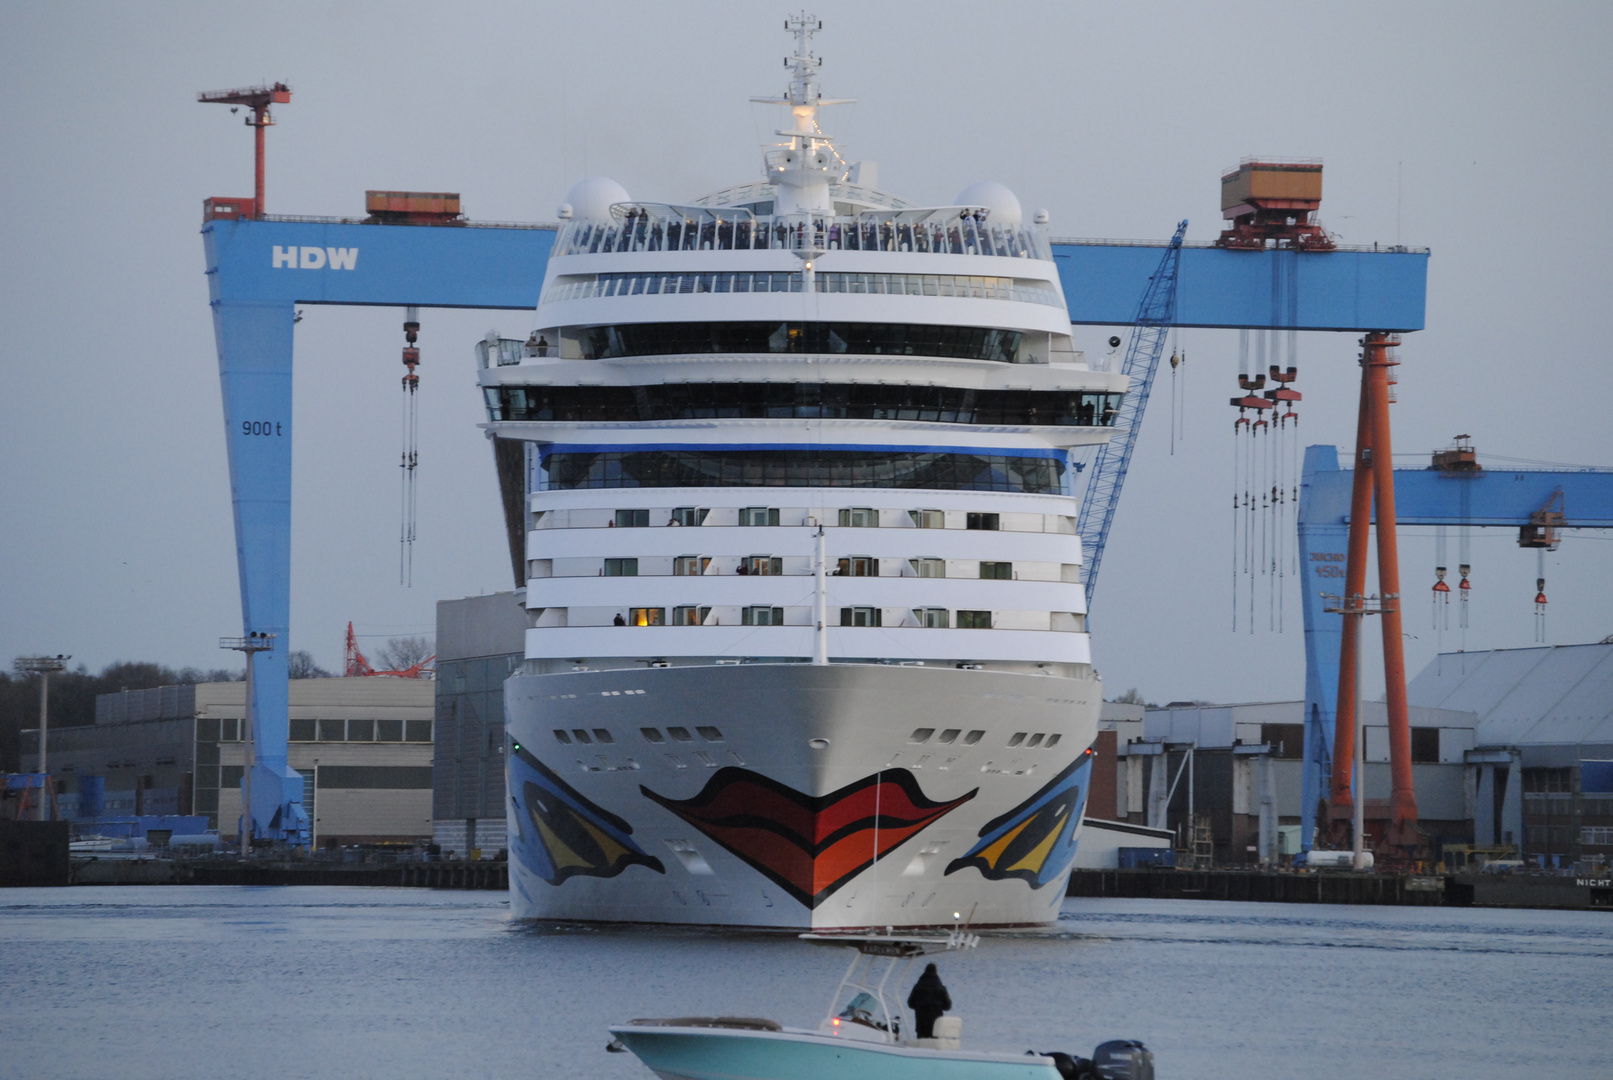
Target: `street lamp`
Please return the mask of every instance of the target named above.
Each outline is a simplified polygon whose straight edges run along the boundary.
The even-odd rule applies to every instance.
[[[255,764],[255,734],[252,722],[254,657],[258,652],[273,651],[276,634],[252,632],[244,637],[220,638],[220,648],[243,652],[246,658],[245,707],[242,736],[244,761],[243,774],[243,811],[240,830],[240,845],[242,858],[249,857],[253,829],[252,810],[252,771]]]
[[[43,785],[48,782],[47,755],[48,709],[48,680],[51,673],[63,671],[72,656],[59,654],[55,656],[43,656],[19,658],[16,665],[26,672],[40,674],[41,681],[38,770],[42,778],[38,815],[40,821],[48,821],[47,794]]]

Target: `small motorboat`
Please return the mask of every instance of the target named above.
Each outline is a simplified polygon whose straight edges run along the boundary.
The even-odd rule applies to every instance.
[[[850,934],[801,934],[811,944],[854,949],[854,958],[831,998],[830,1011],[816,1029],[786,1027],[770,1019],[731,1016],[637,1019],[609,1028],[614,1037],[607,1050],[631,1051],[662,1080],[1029,1080],[1154,1080],[1153,1056],[1140,1041],[1115,1040],[1101,1044],[1090,1059],[1061,1052],[994,1052],[963,1049],[961,1016],[944,1016],[935,1022],[932,1038],[905,1037],[899,994],[913,963],[925,954],[976,948],[979,936],[957,929],[945,935]]]

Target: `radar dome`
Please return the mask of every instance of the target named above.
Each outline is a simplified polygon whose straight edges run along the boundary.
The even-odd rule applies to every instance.
[[[1009,226],[1020,226],[1023,219],[1021,204],[1013,192],[1000,182],[992,181],[980,181],[967,186],[954,200],[955,205],[984,207],[990,210],[990,221]]]
[[[565,196],[564,203],[570,205],[576,218],[588,220],[603,220],[609,218],[611,204],[630,202],[630,196],[624,188],[613,180],[603,177],[594,176],[582,179],[572,186]]]

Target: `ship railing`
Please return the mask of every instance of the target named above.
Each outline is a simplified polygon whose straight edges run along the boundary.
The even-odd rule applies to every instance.
[[[575,219],[562,225],[554,249],[554,255],[672,251],[785,250],[795,252],[870,251],[991,256],[1051,260],[1051,249],[1045,234],[1039,227],[993,223],[985,212],[963,208],[954,213],[899,211],[872,211],[853,216],[793,214],[758,217],[743,208],[666,208],[651,204],[614,207],[611,219]]]

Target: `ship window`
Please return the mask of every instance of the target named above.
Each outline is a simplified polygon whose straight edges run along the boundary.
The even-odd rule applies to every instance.
[[[920,627],[929,628],[949,628],[948,612],[947,608],[913,608],[913,613]]]
[[[680,742],[688,742],[692,741],[692,737],[688,729],[680,726],[672,726],[667,729],[667,734],[674,740]]]
[[[1031,735],[1025,745],[1029,748],[1040,746],[1044,737],[1044,733],[1036,733]]]
[[[643,386],[509,386],[484,388],[489,416],[492,421],[658,421],[721,418],[779,419],[786,418],[862,419],[1021,426],[1111,426],[1123,398],[1122,394],[1091,391],[1052,391],[1017,389],[978,389],[948,386],[811,383],[710,383]],[[673,513],[689,512],[703,521],[702,508],[681,508]]]
[[[908,741],[911,744],[922,744],[928,742],[934,733],[935,729],[931,728],[918,728],[913,731]]]
[[[1000,516],[996,513],[981,513],[969,512],[966,517],[966,529],[973,530],[995,531],[1000,528]]]
[[[1012,735],[1006,744],[1010,747],[1016,747],[1023,743],[1026,737],[1026,733],[1019,732]]]
[[[979,565],[979,575],[981,579],[998,580],[1011,580],[1013,576],[1011,562],[992,562],[982,561]]]
[[[723,736],[720,730],[713,726],[700,726],[695,728],[701,737],[710,742],[719,742],[724,741]]]
[[[681,507],[672,509],[669,524],[683,526],[701,526],[709,513],[709,508],[685,507]]]
[[[377,741],[386,742],[397,742],[404,741],[404,731],[405,721],[398,719],[379,719],[376,723],[377,728],[376,737]],[[429,733],[430,721],[409,721],[408,724],[424,723],[428,729],[428,733],[426,741],[430,741]]]
[[[846,353],[866,355],[914,355],[1013,363],[1024,335],[1018,330],[947,325],[820,322],[697,322],[609,325],[579,328],[576,336],[584,360],[594,360],[636,356],[725,353]],[[772,274],[770,292],[800,291],[800,275]],[[699,275],[685,274],[677,290],[663,286],[662,291],[696,291]],[[935,287],[926,282],[925,294],[934,295]]]
[[[964,629],[992,629],[991,611],[959,610],[957,614],[957,628]]]
[[[648,527],[648,509],[627,509],[625,510],[616,510],[614,518],[614,527]]]
[[[879,576],[879,560],[870,556],[862,555],[853,555],[838,560],[836,575],[856,577]]]
[[[345,721],[339,720],[318,720],[318,731],[319,741],[343,741],[345,737],[344,728]]]
[[[771,607],[763,605],[749,606],[742,609],[742,625],[751,626],[772,626],[783,625],[784,620],[782,607]]]
[[[677,626],[701,626],[710,612],[711,608],[687,605],[674,607],[672,625]]]
[[[960,733],[960,729],[946,729],[941,732],[938,738],[938,742],[942,744],[949,744],[954,743]]]
[[[580,729],[572,729],[572,735],[578,743],[585,744],[591,744],[592,740],[587,731]]]
[[[964,745],[975,745],[984,737],[985,731],[976,729],[969,731],[963,740]]]
[[[608,730],[597,728],[592,730],[595,738],[600,744],[612,744],[615,740]]]
[[[882,625],[882,609],[875,607],[842,607],[841,612],[841,618],[840,625],[844,627],[878,627]]]
[[[375,720],[371,719],[349,719],[348,724],[347,741],[374,741]]]
[[[554,451],[542,457],[540,484],[542,490],[663,487],[825,487],[991,491],[1033,494],[1065,494],[1066,465],[1062,456],[1015,456],[988,454],[843,451],[817,449],[710,451],[692,447],[682,450],[584,452]],[[777,524],[776,509],[768,509],[765,524]],[[996,513],[969,516],[996,522]],[[746,518],[742,512],[741,524],[763,524]],[[985,523],[973,528],[996,528]]]
[[[780,512],[778,508],[758,507],[745,507],[740,510],[739,523],[743,526],[777,526],[780,522]]]
[[[924,578],[946,578],[946,563],[944,559],[938,558],[914,558],[909,561],[917,577]]]
[[[871,508],[841,508],[839,512],[839,526],[844,527],[878,527],[879,523],[878,511]]]
[[[757,576],[777,576],[782,575],[782,557],[777,557],[765,555],[754,555],[743,558],[736,573]]]
[[[1044,744],[1046,748],[1051,748],[1057,745],[1061,740],[1062,736],[1058,733],[1053,733],[1048,736]]]
[[[638,560],[634,558],[606,558],[604,562],[604,576],[638,576]]]
[[[316,740],[316,722],[311,719],[294,719],[289,720],[289,741],[296,742],[311,742]]]
[[[939,510],[914,510],[909,512],[916,528],[945,528],[944,512]]]
[[[651,727],[643,727],[640,729],[642,737],[647,741],[654,744],[660,744],[665,742],[665,738],[657,728]]]
[[[629,608],[628,624],[635,627],[658,626],[665,625],[665,608]]]

